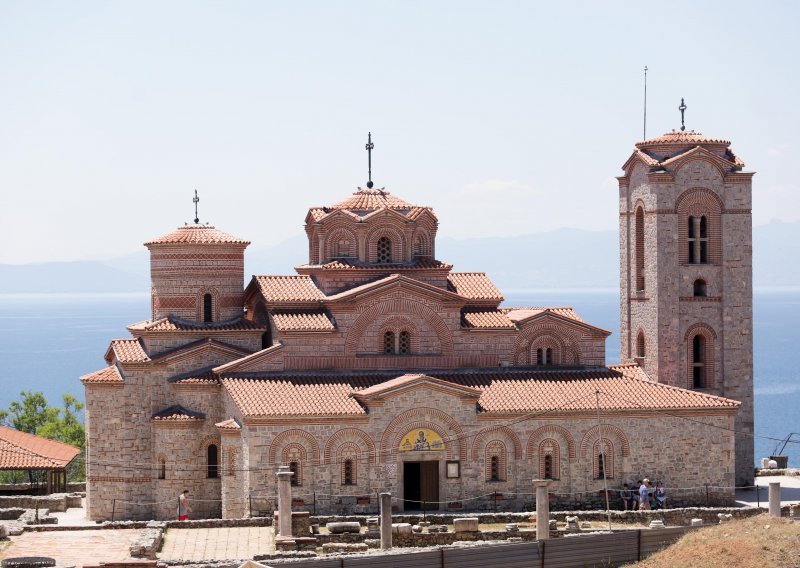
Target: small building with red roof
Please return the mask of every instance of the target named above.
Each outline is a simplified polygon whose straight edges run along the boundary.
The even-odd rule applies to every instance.
[[[46,490],[48,494],[54,492],[65,492],[67,485],[67,467],[80,453],[81,449],[75,446],[21,431],[5,426],[0,425],[0,471],[44,471],[46,475]]]

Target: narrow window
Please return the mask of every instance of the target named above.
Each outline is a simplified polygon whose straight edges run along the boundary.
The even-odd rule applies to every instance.
[[[353,467],[353,463],[352,459],[346,459],[343,466],[344,474],[344,482],[343,480],[344,485],[354,485]]]
[[[291,478],[291,486],[297,486],[301,485],[301,481],[299,477],[300,473],[299,462],[295,461],[289,462],[289,470],[294,474]]]
[[[411,348],[410,333],[407,331],[401,331],[399,335],[398,348],[398,354],[408,354],[411,352]]]
[[[395,354],[395,335],[393,331],[388,331],[384,333],[383,340],[383,354]]]
[[[377,263],[392,263],[392,245],[391,240],[387,237],[381,237],[377,243]]]
[[[163,457],[159,459],[159,466],[158,479],[165,479],[166,477],[166,470],[165,457],[164,459]]]
[[[491,456],[490,475],[490,481],[500,481],[500,471],[499,456]]]
[[[203,298],[203,322],[212,322],[213,320],[212,309],[213,305],[212,298],[211,294],[205,294]]]
[[[542,348],[538,348],[536,354],[537,352],[536,363],[538,365],[543,365],[544,363],[544,351]]]
[[[214,444],[210,444],[207,449],[207,478],[218,478],[218,447]]]
[[[697,279],[694,283],[694,297],[703,297],[707,296],[707,285],[705,281],[701,279]]]
[[[696,242],[695,233],[695,217],[690,216],[688,219],[688,240],[687,244],[688,248],[688,262],[693,265],[696,261],[695,250],[695,240]]]
[[[598,468],[598,479],[605,478],[606,473],[605,466],[605,453],[598,453],[598,460],[597,464]]]
[[[271,333],[269,329],[263,333],[261,337],[261,349],[265,349],[271,346],[272,344],[271,337]]]
[[[549,454],[544,456],[544,479],[553,479],[553,456]]]
[[[636,266],[636,291],[645,291],[645,278],[644,274],[645,262],[644,256],[645,252],[644,239],[644,212],[642,206],[636,209],[635,226],[635,244]]]
[[[644,333],[640,330],[637,336],[636,358],[641,359],[645,359],[645,338]]]
[[[699,223],[699,263],[703,264],[707,263],[707,250],[708,246],[707,227],[707,220],[706,216],[701,216]]]
[[[693,364],[693,388],[705,388],[706,384],[705,353],[706,350],[705,339],[706,338],[699,334],[694,336],[692,340]]]
[[[552,365],[553,363],[552,350],[551,348],[546,348],[545,351],[545,359],[544,364],[547,365]]]

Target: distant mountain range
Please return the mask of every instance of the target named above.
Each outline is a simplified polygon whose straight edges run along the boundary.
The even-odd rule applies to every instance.
[[[616,231],[588,231],[576,229],[560,229],[553,231],[517,236],[458,239],[443,237],[437,239],[437,258],[454,264],[454,271],[486,271],[502,290],[533,288],[616,288],[618,284],[618,236]],[[149,291],[149,258],[146,250],[103,261],[56,262],[18,265],[0,265],[0,293],[120,293]],[[774,221],[769,224],[754,228],[754,284],[758,287],[800,286],[800,222],[786,223]],[[304,235],[296,235],[273,247],[250,246],[245,258],[246,281],[251,274],[294,274],[293,267],[307,260],[307,242]]]

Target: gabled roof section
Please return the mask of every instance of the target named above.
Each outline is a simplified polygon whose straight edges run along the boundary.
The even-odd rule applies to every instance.
[[[268,364],[277,358],[282,358],[283,344],[279,342],[261,350],[230,362],[216,367],[212,370],[218,375],[239,373],[240,372],[248,372],[254,370],[258,370],[259,365]]]
[[[45,469],[60,469],[66,467],[80,452],[80,448],[68,444],[27,433],[4,426],[0,426],[0,470]]]
[[[486,274],[482,272],[451,272],[448,276],[448,288],[452,291],[460,296],[473,300],[482,300],[494,302],[501,302],[504,298],[502,294]]]
[[[110,363],[115,359],[121,363],[145,363],[151,360],[145,351],[142,342],[137,338],[127,338],[123,339],[113,339],[105,354],[106,361]]]
[[[234,332],[245,331],[264,331],[267,327],[240,317],[229,320],[216,322],[195,322],[179,318],[173,315],[170,315],[153,321],[144,321],[129,325],[127,329],[132,332],[145,332],[149,333],[154,332],[189,332],[230,331]]]
[[[709,137],[693,130],[689,131],[677,131],[673,130],[658,137],[635,143],[637,148],[646,148],[652,146],[664,146],[679,145],[677,146],[707,144],[729,146],[732,141],[718,138]]]
[[[512,330],[516,328],[514,322],[510,320],[504,312],[500,310],[487,310],[489,311],[467,312],[462,313],[462,328],[466,329],[487,330]]]
[[[241,431],[241,425],[237,422],[235,418],[230,418],[230,419],[216,423],[214,426],[223,431]]]
[[[202,421],[206,417],[204,413],[189,410],[181,405],[174,405],[153,414],[150,420],[164,422],[183,422]]]
[[[393,274],[375,281],[364,284],[327,297],[329,302],[349,300],[362,295],[397,286],[406,286],[447,300],[464,301],[463,297],[454,293],[421,281],[409,277],[402,274]]]
[[[405,269],[442,269],[444,270],[452,268],[451,264],[427,257],[418,257],[414,261],[406,263],[386,263],[382,264],[362,262],[351,258],[342,258],[336,259],[321,265],[312,265],[306,264],[295,267],[300,271],[311,268],[315,269],[332,270],[366,270],[380,272],[386,272],[396,269],[400,270]]]
[[[299,313],[276,313],[272,314],[272,319],[276,327],[279,331],[292,332],[330,332],[335,331],[336,327],[327,314],[320,312],[303,312]]]
[[[123,379],[118,369],[115,365],[112,365],[103,369],[81,376],[80,379],[84,384],[107,384],[111,385],[124,383]]]
[[[432,387],[437,390],[442,390],[461,397],[478,398],[482,394],[480,389],[457,384],[439,379],[423,374],[406,374],[396,378],[380,383],[368,388],[353,392],[352,396],[359,400],[365,401],[376,398],[382,398],[417,388]]]
[[[151,361],[157,361],[166,360],[196,352],[211,350],[227,354],[233,357],[240,357],[243,355],[248,355],[252,353],[250,350],[211,338],[204,338],[164,352],[152,357]]]
[[[607,336],[612,334],[612,332],[603,328],[587,323],[570,307],[551,307],[545,308],[533,307],[515,308],[517,307],[499,308],[506,313],[507,317],[515,323],[517,327],[521,327],[533,321],[541,318],[552,317],[584,328]]]
[[[269,275],[253,276],[251,284],[256,286],[264,299],[271,303],[317,303],[322,301],[325,297],[324,293],[317,287],[311,277],[306,275],[277,276]]]
[[[647,381],[654,382],[645,371],[638,363],[626,363],[628,364],[610,365],[607,367],[612,370],[621,373],[624,377]]]
[[[680,164],[691,159],[701,157],[709,160],[716,164],[723,174],[727,173],[733,169],[739,169],[728,160],[700,146],[696,146],[688,151],[681,153],[663,161],[661,166],[670,171],[677,170]]]
[[[182,373],[168,378],[168,382],[180,385],[215,385],[220,383],[216,375],[213,371],[213,367],[205,367],[200,369],[194,370],[186,373]]]
[[[194,244],[203,245],[207,244],[211,245],[218,244],[234,244],[246,246],[250,244],[249,241],[239,238],[224,232],[210,225],[186,225],[155,239],[144,243],[147,246],[166,244]]]

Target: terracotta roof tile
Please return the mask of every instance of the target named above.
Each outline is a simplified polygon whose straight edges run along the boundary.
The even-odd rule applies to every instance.
[[[81,376],[80,379],[84,384],[112,384],[117,383],[122,384],[124,381],[116,366],[112,365],[103,369]]]
[[[194,332],[223,331],[264,331],[266,327],[240,317],[232,320],[217,322],[196,322],[185,320],[172,315],[153,321],[146,321],[137,323],[127,326],[130,331],[147,332]]]
[[[651,146],[678,145],[688,145],[709,144],[730,145],[731,141],[723,139],[707,137],[701,133],[693,131],[672,131],[661,136],[636,143],[636,147],[641,149]]]
[[[321,313],[287,313],[273,314],[272,318],[278,331],[335,331],[335,327],[333,323],[326,314]]]
[[[195,370],[170,377],[167,382],[177,384],[218,384],[219,381],[216,375],[213,371],[213,367],[207,367]]]
[[[464,393],[477,397],[481,395],[481,390],[476,388],[462,385],[452,382],[439,379],[425,374],[417,373],[410,373],[378,383],[370,387],[355,391],[353,395],[359,397],[368,397],[379,394],[412,384],[426,382],[455,388]]]
[[[205,419],[205,414],[189,410],[180,405],[174,405],[153,414],[151,419],[154,421],[168,421],[172,422],[197,421],[201,421]]]
[[[64,443],[23,432],[4,426],[0,426],[0,469],[57,469],[65,467],[70,462],[80,453],[80,448]]]
[[[505,298],[485,273],[481,272],[451,272],[448,276],[448,282],[450,290],[463,297],[471,299],[480,300],[502,301]]]
[[[209,225],[185,225],[156,239],[146,242],[145,246],[164,244],[233,244],[250,245],[249,241],[234,236],[217,229],[213,226]]]
[[[469,329],[515,329],[515,325],[501,310],[491,310],[493,311],[471,312],[462,313],[462,327]]]
[[[122,363],[140,363],[150,361],[150,357],[146,353],[140,340],[135,338],[127,338],[125,339],[116,339],[112,340],[109,350],[113,352],[117,360]]]
[[[566,318],[585,323],[583,319],[577,314],[572,307],[505,307],[499,309],[506,314],[508,318],[515,322],[521,321],[533,316],[543,313],[551,313],[559,315]]]
[[[284,276],[262,275],[254,277],[264,298],[270,302],[301,302],[303,303],[320,301],[326,297],[321,290],[315,285],[311,277],[303,275],[293,276]]]
[[[484,412],[512,413],[546,411],[593,411],[595,407],[595,391],[601,390],[600,405],[603,410],[639,410],[722,409],[735,410],[741,404],[735,401],[699,392],[686,390],[643,379],[629,366],[621,366],[622,371],[611,368],[508,368],[445,370],[429,370],[425,374],[440,380],[482,391],[478,404]],[[354,415],[361,415],[366,412],[352,397],[391,380],[408,380],[397,377],[397,372],[382,371],[361,373],[321,372],[282,373],[253,378],[223,377],[223,384],[244,416]]]
[[[360,188],[347,198],[333,205],[328,209],[343,209],[353,211],[370,211],[383,208],[398,209],[413,209],[415,206],[383,189],[369,188]]]
[[[241,426],[239,424],[233,417],[229,419],[215,424],[216,427],[222,430],[227,430],[232,431],[237,430],[241,430]]]
[[[420,257],[409,263],[388,263],[384,264],[368,263],[361,262],[354,259],[336,259],[322,265],[301,265],[296,268],[300,269],[313,267],[314,268],[320,267],[325,270],[357,270],[390,271],[396,269],[436,268],[445,269],[453,268],[451,264],[426,257]]]

